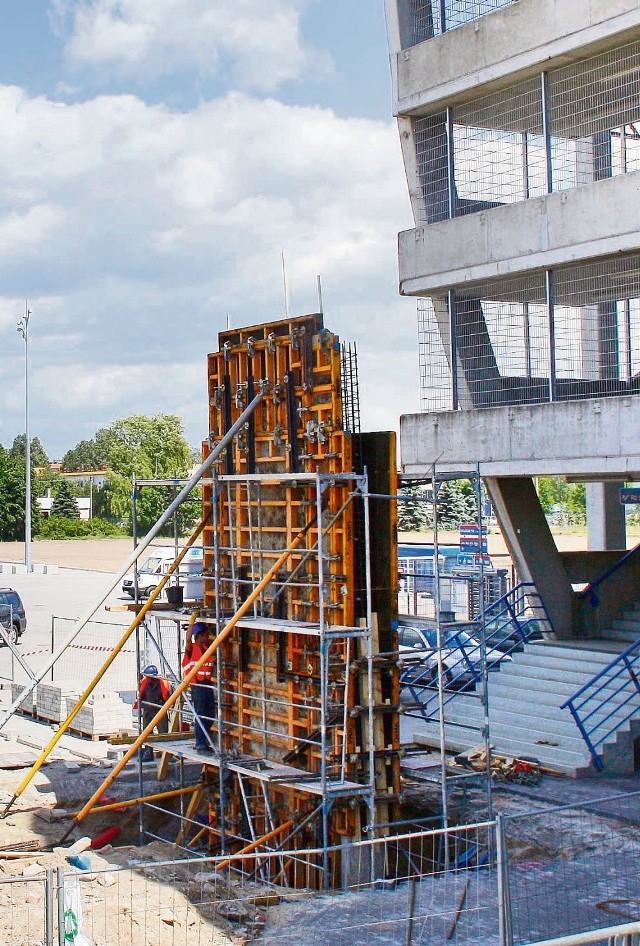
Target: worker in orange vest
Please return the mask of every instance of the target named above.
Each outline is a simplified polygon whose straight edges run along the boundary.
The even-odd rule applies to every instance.
[[[192,703],[196,717],[195,722],[195,734],[196,750],[200,753],[209,754],[213,752],[209,732],[215,716],[215,699],[212,680],[213,660],[209,659],[199,670],[190,687]],[[212,637],[207,625],[201,622],[196,622],[187,628],[187,632],[182,667],[185,675],[192,669],[205,652],[211,643]]]
[[[167,700],[172,692],[172,688],[167,679],[159,675],[158,668],[154,665],[149,665],[143,670],[139,685],[138,698],[132,707],[136,709],[141,708],[142,728],[146,728],[150,723],[160,708]],[[166,714],[156,725],[157,733],[168,733],[168,718]],[[143,761],[153,761],[153,749],[149,746],[144,748],[142,755]]]

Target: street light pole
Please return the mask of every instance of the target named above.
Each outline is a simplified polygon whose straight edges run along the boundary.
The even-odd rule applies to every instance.
[[[22,319],[18,322],[17,331],[23,337],[25,344],[25,436],[26,440],[25,447],[25,532],[25,565],[27,573],[32,573],[31,538],[32,527],[31,516],[31,453],[29,407],[29,322],[31,313],[28,307],[28,300],[25,300],[25,313]]]

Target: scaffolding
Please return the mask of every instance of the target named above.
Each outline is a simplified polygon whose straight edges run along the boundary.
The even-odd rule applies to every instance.
[[[253,844],[266,851],[266,835],[280,848],[319,846],[325,852],[308,884],[340,885],[343,867],[329,849],[346,841],[388,833],[400,795],[399,756],[399,684],[395,660],[379,659],[379,653],[397,649],[395,622],[396,538],[394,505],[370,498],[372,480],[377,490],[395,490],[395,443],[393,434],[360,434],[356,346],[344,345],[324,328],[320,314],[221,333],[219,351],[209,356],[210,437],[202,447],[205,459],[260,389],[264,399],[203,481],[204,598],[178,609],[156,604],[147,615],[138,664],[154,663],[171,684],[178,685],[185,623],[193,612],[218,636],[251,595],[256,600],[217,649],[211,683],[216,708],[212,719],[199,720],[189,697],[174,704],[168,737],[148,741],[161,754],[160,775],[165,775],[171,758],[177,764],[181,787],[175,842],[191,849],[200,840],[214,853],[234,853]],[[256,869],[263,879],[292,882],[293,864],[256,858]],[[203,757],[181,730],[204,721],[210,753]],[[140,807],[141,837],[154,838],[150,813],[160,805],[152,798]],[[190,765],[203,771],[189,800]],[[265,577],[284,554],[286,562],[265,585]],[[369,538],[375,530],[377,542],[374,562]],[[140,761],[140,797],[145,795],[143,766]]]

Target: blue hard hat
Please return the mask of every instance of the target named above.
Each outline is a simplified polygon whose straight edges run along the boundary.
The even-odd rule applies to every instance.
[[[154,665],[149,665],[143,669],[143,674],[147,676],[151,676],[158,675],[158,668]]]
[[[193,624],[192,631],[193,637],[200,633],[208,633],[209,631],[208,626],[202,622],[197,621]]]

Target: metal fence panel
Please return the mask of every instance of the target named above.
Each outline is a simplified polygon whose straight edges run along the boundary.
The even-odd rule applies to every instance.
[[[501,825],[504,840],[509,924],[513,946],[610,927],[637,919],[640,899],[640,843],[633,820],[640,798],[640,792],[590,802],[589,807],[569,806],[502,818]],[[628,819],[630,826],[627,836],[620,828]],[[542,826],[547,832],[548,844],[544,844]]]

